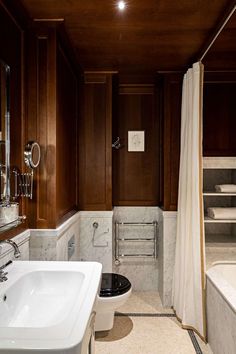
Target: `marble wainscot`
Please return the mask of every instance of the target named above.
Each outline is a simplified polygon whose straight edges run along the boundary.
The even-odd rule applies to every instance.
[[[79,214],[79,232],[80,236],[79,245],[79,260],[84,261],[96,261],[102,263],[103,268],[103,272],[112,272],[112,245],[113,223],[113,211],[81,211]]]
[[[113,263],[113,272],[121,274],[127,277],[131,282],[133,290],[138,291],[155,291],[158,287],[158,263],[157,259],[145,257],[126,257],[124,258],[120,258],[120,264]],[[159,222],[160,209],[157,207],[114,207],[114,225],[116,222],[127,223],[146,223]],[[153,238],[154,233],[154,229],[152,225],[119,225],[119,238]],[[127,254],[153,254],[153,242],[137,242],[120,242],[120,252]]]
[[[0,266],[4,265],[5,264],[10,260],[29,260],[29,248],[30,230],[26,230],[13,238],[12,239],[18,246],[21,253],[21,257],[17,259],[14,258],[14,252],[13,247],[9,245],[4,243],[0,245]]]
[[[162,211],[162,209],[160,213],[159,228],[159,264],[158,262],[159,273],[158,290],[164,307],[170,307],[172,304],[172,287],[175,258],[176,233],[177,229],[177,212],[171,211]]]
[[[60,261],[69,261],[78,260],[79,244],[79,212],[71,217],[62,224],[56,229],[31,229],[30,232],[31,235],[30,240],[30,260]]]

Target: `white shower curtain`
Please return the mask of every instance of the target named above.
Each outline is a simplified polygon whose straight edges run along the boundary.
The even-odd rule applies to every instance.
[[[202,103],[203,81],[203,65],[199,62],[194,64],[192,68],[188,70],[184,77],[182,95],[181,128],[181,144],[178,199],[177,234],[173,288],[173,307],[179,320],[181,320],[183,328],[192,329],[204,339],[206,336],[205,313],[205,253],[204,230],[203,202],[202,191]]]

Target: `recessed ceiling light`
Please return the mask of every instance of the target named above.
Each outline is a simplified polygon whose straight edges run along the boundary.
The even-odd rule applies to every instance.
[[[123,11],[125,9],[126,5],[124,1],[120,1],[119,0],[118,5],[119,10]]]

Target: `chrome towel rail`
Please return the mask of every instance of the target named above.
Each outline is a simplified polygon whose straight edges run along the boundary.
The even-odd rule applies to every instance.
[[[141,258],[141,257],[152,258],[157,259],[157,250],[158,228],[158,224],[157,220],[152,222],[148,222],[144,223],[140,222],[116,222],[115,225],[115,263],[118,264],[120,263],[120,258],[136,258],[134,257]],[[123,226],[136,226],[136,227],[140,226],[144,227],[146,226],[153,227],[153,237],[131,237],[120,236],[120,227],[122,227]],[[136,243],[136,242],[142,245],[145,243],[153,243],[153,248],[151,253],[145,253],[139,252],[143,250],[141,249],[137,254],[135,253],[127,253],[123,251],[121,251],[121,242],[124,247],[126,242],[129,246],[132,243]]]

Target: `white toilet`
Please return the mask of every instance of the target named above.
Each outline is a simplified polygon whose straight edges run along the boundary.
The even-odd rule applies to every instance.
[[[102,276],[101,288],[100,293],[97,300],[96,310],[95,327],[95,331],[105,331],[109,330],[113,327],[114,321],[114,315],[115,311],[125,303],[131,294],[132,290],[131,284],[127,278],[121,275],[113,273],[103,273]]]

